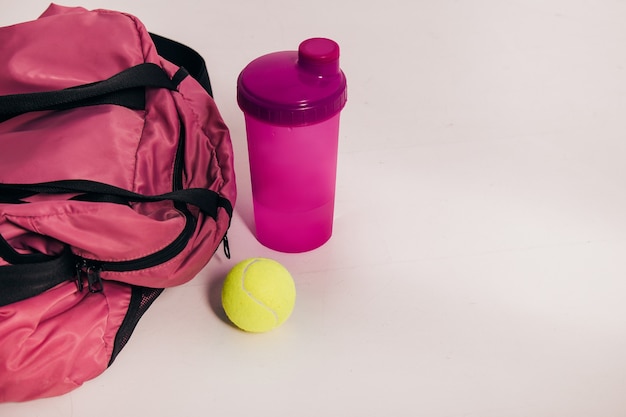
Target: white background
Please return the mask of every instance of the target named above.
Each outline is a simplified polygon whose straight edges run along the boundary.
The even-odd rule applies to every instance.
[[[230,236],[233,259],[226,260],[221,250],[197,278],[186,285],[166,291],[146,314],[126,347],[106,373],[66,396],[20,404],[0,404],[1,417],[232,416],[624,417],[626,411],[626,2],[614,0],[475,0],[387,0],[383,2],[328,0],[82,1],[63,4],[122,10],[137,15],[150,30],[190,45],[206,57],[216,98],[235,145],[239,196]],[[323,247],[308,253],[289,256],[262,247],[253,236],[251,200],[243,119],[235,99],[236,77],[249,60],[273,51],[296,49],[300,41],[315,36],[333,37],[342,47],[341,65],[349,80],[349,101],[342,115],[334,237]],[[295,311],[285,326],[264,335],[241,333],[226,322],[218,301],[222,278],[237,261],[256,256],[273,257],[291,270],[299,292]],[[37,18],[49,2],[0,0],[1,26]]]

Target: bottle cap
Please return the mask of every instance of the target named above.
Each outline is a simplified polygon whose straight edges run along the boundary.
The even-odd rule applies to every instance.
[[[339,47],[336,42],[325,38],[312,38],[304,41],[299,45],[298,51],[289,51],[277,52],[262,56],[249,63],[240,74],[237,83],[237,98],[239,106],[246,114],[271,124],[289,126],[303,126],[320,122],[330,118],[342,110],[347,100],[347,85],[346,78],[339,66]]]

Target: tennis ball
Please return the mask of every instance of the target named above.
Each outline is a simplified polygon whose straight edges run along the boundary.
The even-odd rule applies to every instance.
[[[271,330],[281,325],[291,314],[295,305],[296,291],[294,281],[286,268],[276,261],[265,258],[250,258],[236,264],[226,276],[222,290],[222,305],[227,316],[236,326],[245,331],[259,333]]]

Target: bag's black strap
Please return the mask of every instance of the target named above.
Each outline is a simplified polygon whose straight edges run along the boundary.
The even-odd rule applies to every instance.
[[[51,91],[0,96],[0,121],[6,120],[12,117],[29,112],[47,110],[58,110],[89,105],[109,103],[114,104],[123,104],[133,108],[143,108],[145,99],[142,88],[149,87],[156,87],[176,90],[179,80],[171,79],[165,71],[156,64],[144,63],[130,68],[102,81],[65,89]]]
[[[68,246],[58,256],[49,256],[46,260],[36,263],[22,263],[14,265],[6,265],[0,266],[0,276],[1,280],[0,291],[0,306],[8,305],[14,302],[20,301],[41,293],[61,283],[67,281],[76,274],[76,260]]]
[[[159,55],[178,66],[185,68],[192,77],[197,80],[209,95],[213,96],[211,85],[205,61],[200,54],[191,48],[185,45],[153,33],[149,33],[157,49]]]
[[[217,220],[217,212],[219,207],[223,207],[232,218],[233,208],[229,200],[212,190],[200,188],[194,188],[178,190],[158,195],[147,195],[141,194],[100,182],[85,180],[62,180],[49,182],[30,184],[0,184],[0,192],[18,192],[23,198],[28,195],[41,194],[72,194],[77,193],[75,200],[120,202],[120,200],[130,202],[154,202],[167,200],[194,205],[200,209],[203,213]]]
[[[44,262],[52,259],[54,256],[46,255],[42,253],[22,254],[18,253],[0,234],[0,257],[6,261],[11,264],[18,264],[35,263]]]
[[[150,35],[160,55],[181,68],[179,72],[171,79],[161,67],[152,63],[145,63],[137,65],[119,73],[105,80],[59,90],[0,96],[0,122],[28,112],[48,110],[60,110],[98,104],[117,104],[133,109],[145,109],[145,87],[167,88],[174,91],[186,75],[191,75],[212,97],[212,91],[207,69],[204,59],[192,48],[164,37],[151,33]]]

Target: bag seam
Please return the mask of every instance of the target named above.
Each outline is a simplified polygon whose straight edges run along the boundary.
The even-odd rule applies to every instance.
[[[100,13],[110,15],[118,15],[123,16],[131,21],[134,28],[137,41],[141,51],[143,63],[147,62],[147,52],[144,45],[145,38],[144,33],[146,29],[136,16],[130,14],[107,10],[100,10]],[[137,192],[138,165],[139,160],[138,157],[139,150],[141,146],[148,121],[148,116],[147,105],[143,112],[143,122],[141,130],[134,153],[134,163],[133,176],[131,180],[132,186],[132,191]]]
[[[214,143],[211,139],[211,135],[205,130],[205,128],[200,121],[200,117],[199,116],[191,104],[192,103],[181,91],[177,90],[176,93],[178,93],[182,100],[185,104],[189,110],[192,116],[193,122],[197,125],[199,129],[205,137],[208,142],[213,146],[211,151],[212,157],[219,169],[220,178],[219,179],[220,183],[222,187],[225,182],[223,174],[224,169],[219,159],[216,151],[219,145]],[[174,93],[172,91],[172,96]]]
[[[139,164],[138,154],[145,136],[144,134],[148,123],[148,119],[147,102],[146,107],[143,112],[143,122],[141,130],[134,153],[134,166],[132,182],[133,190],[138,192],[137,183]],[[123,13],[121,14],[131,20],[135,28],[135,31],[142,54],[142,60],[145,64],[147,58],[147,54],[144,45],[144,40],[142,31],[138,19],[130,14]]]

